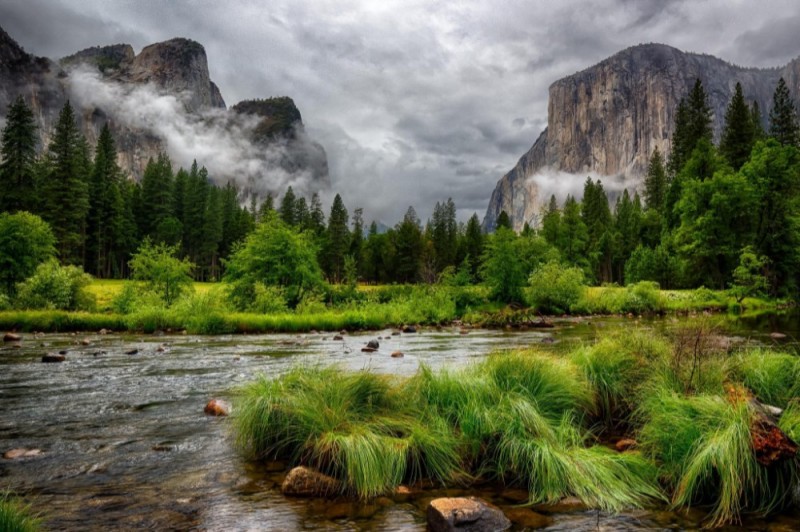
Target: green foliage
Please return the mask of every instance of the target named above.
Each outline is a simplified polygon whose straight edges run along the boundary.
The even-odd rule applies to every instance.
[[[145,282],[148,287],[159,295],[167,306],[176,301],[184,292],[193,290],[191,274],[194,265],[185,259],[181,260],[177,258],[177,248],[161,243],[153,245],[149,239],[145,239],[140,248],[133,256],[129,263],[134,279]]]
[[[495,225],[495,230],[502,228],[508,229],[509,230],[513,230],[513,226],[509,215],[505,210],[501,210],[501,211],[497,218]]]
[[[38,216],[25,212],[20,212],[15,214],[0,213],[0,288],[5,291],[7,295],[13,295],[16,285],[33,274],[38,265],[53,257],[55,253],[55,238],[49,226]]]
[[[529,295],[530,303],[540,312],[552,314],[559,314],[569,312],[573,306],[578,302],[586,288],[584,276],[579,268],[565,266],[557,262],[550,262],[541,266],[531,274],[529,281],[530,288]]]
[[[769,114],[770,127],[769,132],[771,137],[778,141],[782,146],[793,146],[797,147],[800,143],[800,126],[798,122],[797,112],[788,87],[783,78],[780,78],[775,90],[773,97],[773,104]]]
[[[522,301],[522,290],[528,272],[520,255],[519,239],[513,230],[503,227],[499,227],[493,236],[487,240],[482,258],[481,275],[491,291],[491,297],[498,301],[509,303]]]
[[[650,159],[644,183],[645,188],[644,197],[646,208],[658,211],[662,211],[664,207],[668,183],[666,170],[663,156],[656,146],[653,152]]]
[[[756,130],[752,120],[751,111],[748,107],[743,96],[741,84],[737,82],[734,93],[725,114],[725,121],[719,148],[722,155],[727,159],[728,163],[734,170],[738,170],[748,159],[755,142]]]
[[[765,257],[762,257],[755,254],[752,248],[748,246],[743,249],[739,258],[739,264],[733,272],[733,284],[730,289],[731,293],[736,299],[737,303],[741,303],[746,297],[753,297],[763,295],[768,290],[769,286],[767,278],[764,274],[768,261]]]
[[[310,234],[297,232],[273,214],[264,219],[247,238],[243,244],[237,248],[226,263],[225,281],[232,284],[231,297],[235,305],[241,309],[248,308],[254,301],[256,283],[281,287],[285,290],[285,295],[290,305],[296,305],[306,293],[322,287],[322,274],[316,258],[316,247]]]
[[[735,363],[735,373],[739,380],[764,403],[782,408],[786,408],[794,398],[800,398],[800,358],[792,354],[764,349],[751,349],[738,354]]]
[[[284,291],[281,287],[277,286],[266,285],[260,282],[256,282],[254,286],[254,298],[249,310],[253,312],[266,314],[267,313],[277,313],[287,311],[287,303],[284,295]]]
[[[794,399],[789,405],[783,413],[778,423],[779,427],[795,442],[800,441],[800,400]]]
[[[0,151],[2,158],[0,165],[0,212],[33,211],[37,206],[35,190],[35,173],[34,168],[37,141],[36,128],[33,113],[21,95],[8,107],[5,123],[0,140]]]
[[[15,306],[22,309],[73,310],[92,310],[95,306],[94,296],[85,289],[91,283],[91,277],[78,267],[72,266],[61,266],[57,261],[53,259],[39,265],[32,276],[18,285]]]
[[[17,499],[13,498],[7,491],[0,494],[0,530],[7,532],[37,532],[42,529],[42,519],[33,513],[31,506],[24,504]]]

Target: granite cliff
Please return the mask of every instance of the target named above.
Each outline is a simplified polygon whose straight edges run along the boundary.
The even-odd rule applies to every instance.
[[[483,223],[486,230],[493,230],[497,216],[503,209],[511,216],[514,226],[519,229],[527,222],[536,225],[541,207],[549,200],[549,191],[542,191],[534,176],[545,174],[582,183],[588,174],[599,176],[603,181],[620,180],[633,187],[640,185],[650,156],[656,146],[663,154],[669,152],[675,113],[680,99],[686,96],[697,78],[702,81],[714,114],[713,124],[715,136],[719,138],[725,111],[736,83],[740,81],[747,102],[757,101],[765,119],[771,104],[772,94],[779,78],[783,76],[796,98],[800,92],[800,58],[781,68],[760,69],[735,66],[713,56],[687,53],[665,45],[649,44],[628,48],[590,68],[556,81],[549,87],[548,124],[530,149],[507,174],[500,179],[491,197]]]
[[[206,52],[202,45],[189,39],[177,38],[147,46],[136,55],[132,46],[125,44],[88,48],[56,61],[28,54],[0,27],[0,117],[4,116],[8,105],[21,94],[33,109],[37,121],[41,147],[46,147],[60,110],[68,98],[75,107],[80,126],[90,145],[94,145],[104,124],[108,124],[116,139],[121,167],[134,179],[140,178],[148,160],[163,151],[173,156],[174,165],[187,165],[186,157],[197,158],[199,164],[209,166],[216,160],[223,161],[218,166],[249,175],[213,175],[220,182],[235,179],[247,189],[259,192],[282,192],[294,174],[302,174],[302,182],[310,189],[324,188],[329,184],[326,156],[323,147],[306,136],[300,113],[291,98],[285,97],[258,101],[281,101],[281,106],[254,106],[250,101],[242,102],[228,110],[219,89],[210,78]],[[150,101],[160,98],[167,114],[159,117],[157,107],[139,112],[132,103],[122,100],[138,98]],[[192,153],[192,146],[199,134],[207,137],[205,146]],[[215,153],[213,134],[225,137],[217,145],[230,153]],[[281,125],[267,136],[262,135],[266,123]],[[237,166],[223,163],[232,159],[242,159],[244,163]],[[159,123],[159,118],[166,122],[178,122],[177,126]]]

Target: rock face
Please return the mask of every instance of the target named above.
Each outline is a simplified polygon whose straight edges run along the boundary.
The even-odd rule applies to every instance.
[[[664,154],[669,152],[675,114],[680,99],[686,96],[697,78],[702,81],[714,114],[713,125],[715,137],[719,138],[726,109],[737,82],[741,83],[746,101],[758,101],[762,116],[766,120],[777,81],[783,76],[796,99],[800,93],[800,57],[782,68],[763,69],[738,67],[712,56],[686,53],[666,45],[650,44],[628,48],[592,67],[557,81],[549,87],[548,125],[533,145],[512,170],[500,179],[492,195],[483,223],[485,229],[493,231],[498,214],[505,209],[517,230],[526,222],[536,226],[540,209],[549,199],[550,191],[543,191],[532,177],[537,174],[546,174],[558,179],[575,179],[578,189],[588,174],[623,180],[630,189],[640,184],[650,156],[656,147]]]
[[[76,118],[91,147],[95,144],[104,125],[108,124],[116,141],[120,166],[133,179],[140,178],[149,159],[155,159],[161,151],[170,154],[169,140],[139,117],[134,119],[117,100],[137,88],[153,89],[155,95],[173,97],[182,108],[187,125],[195,125],[207,133],[210,119],[220,129],[247,137],[242,143],[250,142],[250,148],[241,149],[264,159],[267,170],[258,175],[241,177],[251,191],[282,193],[287,180],[272,187],[258,181],[275,166],[280,166],[285,175],[304,171],[304,181],[310,180],[312,190],[328,186],[328,167],[324,149],[305,135],[300,113],[289,97],[243,102],[228,112],[219,89],[210,77],[206,52],[201,44],[185,38],[177,38],[147,46],[137,54],[129,44],[120,44],[89,48],[56,61],[27,54],[6,32],[0,29],[0,117],[5,116],[8,106],[21,94],[31,107],[37,122],[41,150],[48,145],[59,112],[68,99],[76,108]],[[209,165],[201,156],[213,158],[214,154],[196,153],[199,165]],[[243,120],[242,115],[258,115],[258,123]],[[173,159],[173,166],[188,166],[193,162]],[[231,176],[213,176],[224,184]],[[86,78],[91,78],[93,85],[86,85]],[[108,92],[103,100],[97,93]],[[264,126],[279,124],[278,129]]]
[[[511,527],[511,523],[499,508],[474,497],[465,498],[461,497],[433,499],[428,506],[427,519],[429,529],[433,532],[451,532],[458,531],[481,532],[492,532],[505,530]]]

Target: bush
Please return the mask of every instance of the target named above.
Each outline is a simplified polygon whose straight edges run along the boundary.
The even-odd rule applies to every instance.
[[[55,256],[55,239],[49,225],[37,216],[24,211],[13,214],[2,212],[0,216],[0,289],[12,296],[16,285],[32,275],[39,265]]]
[[[84,273],[82,269],[74,266],[61,266],[56,260],[51,260],[38,266],[32,277],[17,286],[16,306],[23,309],[70,310],[92,310],[95,306],[94,296],[85,289],[91,282],[91,276]]]
[[[530,277],[529,282],[530,286],[529,297],[531,305],[541,312],[552,314],[559,314],[569,312],[578,301],[586,288],[583,272],[578,267],[567,267],[557,262],[549,262],[536,270]]]
[[[265,314],[283,312],[287,312],[287,303],[285,298],[283,289],[276,286],[268,286],[260,282],[254,283],[254,293],[253,302],[248,309],[253,312]]]
[[[153,245],[149,239],[145,239],[137,252],[133,256],[129,263],[134,279],[146,282],[149,288],[160,295],[164,302],[168,306],[178,299],[184,292],[193,290],[193,281],[190,274],[195,266],[186,259],[182,260],[177,258],[177,247],[173,247],[162,244]]]
[[[9,297],[5,294],[1,292],[0,293],[0,311],[5,311],[11,309],[11,301]]]

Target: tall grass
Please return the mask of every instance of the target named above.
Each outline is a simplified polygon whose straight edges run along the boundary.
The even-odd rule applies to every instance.
[[[6,491],[0,494],[0,529],[4,532],[36,532],[41,530],[41,518],[33,514],[30,506],[24,504],[18,500],[11,497]]]
[[[789,353],[779,352],[766,349],[750,349],[738,355],[735,364],[735,371],[740,381],[752,391],[762,402],[782,408],[786,407],[793,398],[800,397],[800,357]]]

